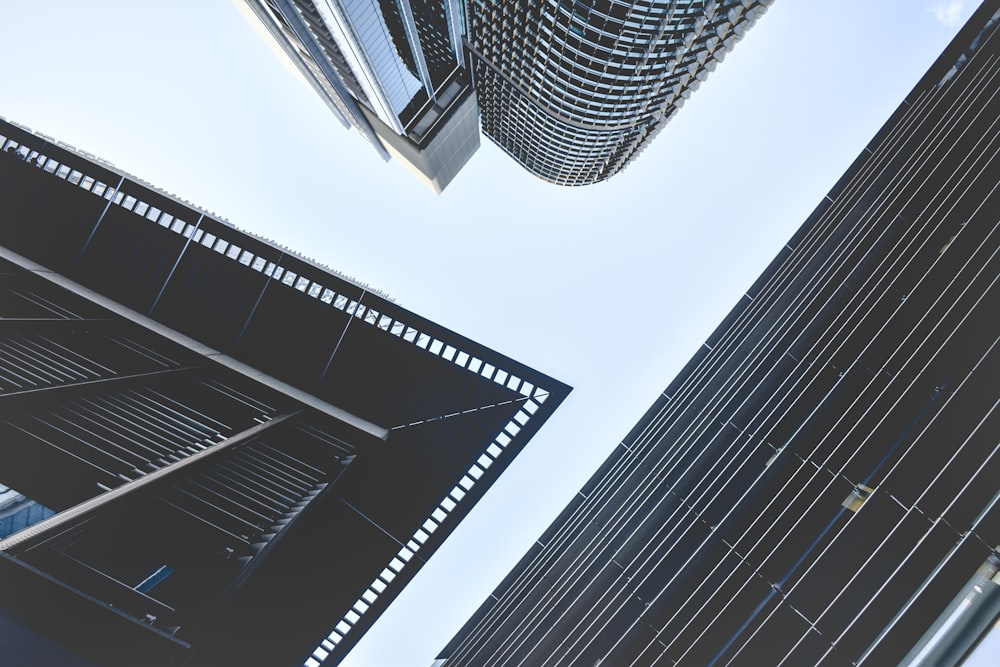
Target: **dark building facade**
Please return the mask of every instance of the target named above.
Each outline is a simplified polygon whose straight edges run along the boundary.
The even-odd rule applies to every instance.
[[[1000,614],[1000,414],[998,410],[1000,277],[1000,1],[984,4],[784,248],[598,471],[438,657],[435,667],[722,665],[955,665],[975,654]]]
[[[467,44],[474,67],[483,133],[531,173],[558,185],[585,185],[605,180],[622,170],[660,130],[770,5],[772,0],[674,0],[666,3],[643,0],[527,0],[469,0],[469,39]]]
[[[352,280],[235,228],[102,162],[13,123],[0,122],[0,633],[4,664],[85,667],[96,665],[331,665],[339,662],[562,401],[569,387],[405,309]]]

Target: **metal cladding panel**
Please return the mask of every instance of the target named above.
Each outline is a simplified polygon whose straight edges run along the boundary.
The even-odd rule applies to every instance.
[[[934,623],[1000,542],[996,378],[1000,362],[995,313],[1000,312],[1000,227],[997,223],[1000,115],[1000,2],[990,1],[979,11],[837,186],[607,461],[439,656],[448,666],[705,665],[807,664],[836,666],[897,664]]]
[[[197,243],[187,243],[177,261],[172,273],[152,311],[154,317],[175,329],[220,350],[232,352],[261,295],[269,281],[263,274],[252,274],[237,262],[218,261],[218,253]]]
[[[519,405],[510,402],[525,398],[520,393],[409,343],[403,339],[377,330],[358,321],[353,321],[341,333],[335,353],[316,392],[334,403],[356,411],[367,419],[391,429],[429,420],[471,411],[505,402],[515,413]],[[435,392],[427,392],[427,386],[435,386]]]
[[[403,542],[408,538],[413,526],[419,525],[434,511],[448,491],[454,487],[481,455],[481,450],[471,445],[494,437],[510,420],[509,408],[486,408],[474,415],[459,415],[446,422],[442,420],[416,426],[401,432],[393,432],[385,443],[355,463],[345,475],[339,491],[347,501]]]
[[[284,290],[272,281],[262,290],[232,356],[299,387],[313,389],[317,386],[327,361],[333,353],[350,318],[335,309],[316,309],[314,299],[292,290]],[[288,325],[295,321],[295,326]]]
[[[176,235],[159,234],[157,228],[136,225],[133,212],[115,207],[109,207],[89,242],[82,251],[80,259],[70,275],[80,283],[141,313],[147,313],[170,275],[174,262],[184,245],[184,239]]]
[[[0,153],[0,213],[0,244],[28,256],[45,256],[54,269],[66,271],[75,264],[81,249],[92,232],[105,205],[104,201],[95,197],[66,181],[53,183],[53,176],[38,168],[25,169],[25,162],[8,153]],[[60,221],[60,234],[39,234],[37,228],[44,220],[56,219]],[[13,224],[20,220],[27,220],[29,224]],[[53,187],[58,192],[58,196],[52,196]]]

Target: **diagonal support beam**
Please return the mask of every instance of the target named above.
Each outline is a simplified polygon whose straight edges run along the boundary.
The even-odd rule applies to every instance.
[[[278,416],[264,423],[256,425],[232,436],[214,446],[145,476],[131,481],[37,523],[0,541],[0,552],[6,552],[20,545],[22,549],[31,548],[32,544],[46,540],[109,504],[122,500],[135,492],[230,448],[247,441],[301,414],[304,410],[299,410]]]

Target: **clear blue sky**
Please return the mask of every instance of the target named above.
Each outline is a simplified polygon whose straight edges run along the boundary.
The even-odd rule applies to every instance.
[[[397,164],[384,164],[358,134],[342,128],[314,94],[287,71],[236,9],[225,0],[2,2],[4,31],[0,53],[0,115],[89,151],[250,231],[269,237],[393,295],[402,305],[575,386],[573,394],[343,664],[348,667],[425,667],[630,428],[829,189],[973,11],[975,2],[957,0],[778,0],[639,159],[608,183],[577,189],[556,188],[529,176],[487,141],[442,196],[435,196]]]

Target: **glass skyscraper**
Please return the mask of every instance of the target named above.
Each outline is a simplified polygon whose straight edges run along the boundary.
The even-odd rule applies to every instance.
[[[415,169],[439,192],[477,149],[480,120],[483,133],[531,173],[554,184],[582,185],[605,180],[623,169],[659,131],[761,15],[772,0],[278,0],[241,0],[249,6],[345,125],[354,126],[387,159],[391,154]]]
[[[470,0],[470,54],[474,64],[483,133],[526,169],[544,180],[561,185],[583,185],[605,180],[622,170],[660,130],[770,5],[769,0]]]
[[[399,159],[437,193],[442,190],[480,146],[476,97],[464,63],[462,3],[458,0],[238,0],[261,21],[275,41],[345,126],[352,126],[364,136],[384,159]]]

